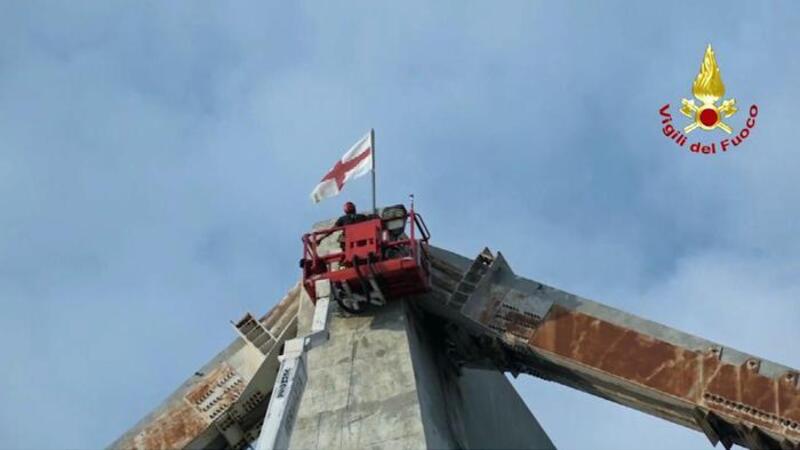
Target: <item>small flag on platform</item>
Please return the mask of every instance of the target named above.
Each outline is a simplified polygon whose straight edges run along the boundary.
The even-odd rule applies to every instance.
[[[373,139],[373,131],[368,133],[349,149],[344,155],[322,179],[319,184],[315,187],[310,196],[314,203],[318,203],[324,199],[338,195],[347,181],[357,178],[374,170]]]

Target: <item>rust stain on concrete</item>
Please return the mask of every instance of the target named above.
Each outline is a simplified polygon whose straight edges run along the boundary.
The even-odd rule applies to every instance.
[[[759,374],[759,360],[749,360],[740,365],[724,363],[720,357],[720,349],[710,349],[706,352],[690,350],[580,312],[554,305],[552,311],[527,342],[533,349],[546,351],[620,379],[705,408],[732,423],[743,421],[784,436],[800,437],[800,391],[797,372],[791,372],[773,379]]]

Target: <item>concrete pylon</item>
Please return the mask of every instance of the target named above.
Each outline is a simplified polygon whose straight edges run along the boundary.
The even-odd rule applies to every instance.
[[[501,371],[457,368],[446,357],[443,341],[437,341],[435,328],[426,323],[429,319],[409,302],[397,301],[359,316],[348,315],[333,304],[329,326],[330,340],[307,353],[308,381],[297,412],[289,447],[293,449],[414,448],[517,448],[554,449],[554,445]],[[311,304],[307,296],[302,295],[298,323],[300,335],[309,327]]]

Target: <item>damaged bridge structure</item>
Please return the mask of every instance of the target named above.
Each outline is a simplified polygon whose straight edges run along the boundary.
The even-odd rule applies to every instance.
[[[233,326],[237,337],[155,409],[110,445],[117,449],[232,448],[350,449],[355,448],[556,448],[504,374],[525,374],[556,382],[701,432],[715,445],[768,449],[800,450],[800,373],[793,369],[560,290],[515,274],[501,253],[485,250],[475,257],[466,257],[428,244],[425,238],[413,258],[424,258],[424,279],[425,291],[397,297],[365,294],[368,304],[362,308],[342,300],[342,295],[359,296],[347,287],[343,291],[331,276],[316,276],[308,263],[303,278],[268,312],[259,318],[248,313]],[[335,234],[324,237],[311,253],[349,251]],[[353,272],[364,279],[357,257]],[[351,267],[344,261],[340,274]],[[372,290],[363,279],[365,292]]]

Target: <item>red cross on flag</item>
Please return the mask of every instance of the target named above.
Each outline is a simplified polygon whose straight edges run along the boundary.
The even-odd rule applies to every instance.
[[[373,161],[373,132],[369,132],[348,150],[343,156],[323,178],[311,193],[311,198],[314,203],[317,203],[324,199],[338,195],[346,182],[364,175],[374,170]]]

